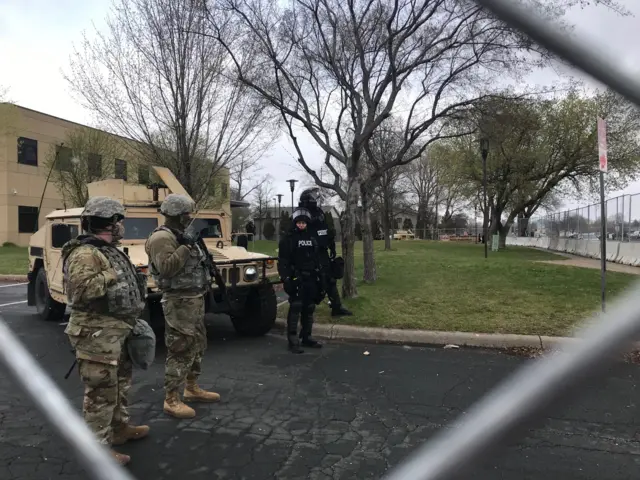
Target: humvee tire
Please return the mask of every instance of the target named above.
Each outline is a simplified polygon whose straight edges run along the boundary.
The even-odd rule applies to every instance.
[[[45,268],[40,268],[36,276],[35,282],[35,303],[38,314],[44,321],[61,321],[65,315],[66,305],[58,302],[51,297],[47,283]]]
[[[243,336],[255,337],[262,336],[269,332],[275,324],[277,313],[277,298],[272,284],[266,284],[248,288],[236,302],[238,307],[230,316],[232,323],[237,334]]]

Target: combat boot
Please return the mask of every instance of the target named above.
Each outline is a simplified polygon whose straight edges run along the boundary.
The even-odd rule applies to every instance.
[[[300,348],[300,343],[297,337],[296,333],[289,333],[288,336],[288,348],[291,353],[300,354],[305,353],[303,352],[305,351]]]
[[[123,466],[129,463],[131,459],[130,456],[111,450],[111,454],[118,463]]]
[[[177,391],[173,391],[175,392],[167,393],[165,397],[163,411],[167,414],[176,418],[183,419],[191,418],[195,417],[196,413],[192,408],[183,403],[180,399]]]
[[[197,385],[196,381],[192,380],[187,380],[184,391],[183,397],[185,401],[217,402],[220,400],[220,395],[217,393],[204,390]]]
[[[112,445],[122,445],[130,440],[136,440],[141,439],[147,436],[149,432],[150,428],[146,425],[136,426],[128,424],[121,427],[114,429]]]
[[[303,337],[301,343],[302,346],[310,348],[318,348],[316,349],[322,348],[322,344],[316,340],[309,336],[310,337]]]
[[[340,305],[339,305],[335,307],[332,306],[332,310],[331,314],[333,317],[344,316],[352,316],[353,314],[352,312]]]

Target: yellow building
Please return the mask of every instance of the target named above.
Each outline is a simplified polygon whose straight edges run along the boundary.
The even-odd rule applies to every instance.
[[[51,172],[51,157],[58,151],[58,157],[55,168],[64,168],[74,154],[68,146],[63,145],[75,130],[89,128],[83,125],[16,105],[0,103],[0,245],[8,242],[27,247],[31,235],[42,225],[47,214],[54,210],[76,206],[58,188],[52,176],[47,183],[47,178]],[[136,163],[132,153],[114,154],[112,159],[89,153],[89,168],[108,173],[108,178],[118,178],[131,183],[148,183],[150,179],[149,168]],[[225,205],[229,203],[229,174],[228,169],[221,169],[214,183],[222,186],[214,192]],[[88,130],[129,143],[133,140],[113,136],[95,129]],[[42,204],[38,219],[38,209],[42,199]]]

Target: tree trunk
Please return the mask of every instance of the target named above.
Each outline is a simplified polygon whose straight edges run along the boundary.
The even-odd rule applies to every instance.
[[[384,241],[384,250],[391,250],[391,208],[390,203],[388,197],[385,192],[383,200],[383,228],[385,232]]]
[[[501,225],[499,229],[499,248],[502,249],[506,248],[506,241],[507,237],[512,225],[513,221],[508,219],[506,223],[505,221],[505,225]]]
[[[355,234],[356,212],[359,194],[359,186],[357,178],[353,177],[348,177],[347,182],[347,196],[344,216],[342,238],[342,256],[344,260],[344,275],[342,283],[342,297],[346,299],[355,298],[358,296],[355,272]]]
[[[361,219],[363,242],[363,261],[364,265],[363,272],[363,279],[365,283],[374,283],[377,279],[377,273],[375,261],[373,237],[371,224],[370,205],[370,196],[365,186],[361,186],[362,212],[362,221]]]
[[[518,236],[522,237],[527,236],[527,231],[529,224],[530,218],[526,216],[523,216],[518,218]]]

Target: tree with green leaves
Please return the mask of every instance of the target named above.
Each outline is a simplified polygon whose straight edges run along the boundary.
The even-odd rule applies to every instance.
[[[267,212],[263,228],[263,235],[265,239],[269,240],[273,240],[275,237],[276,229],[270,212]]]
[[[286,210],[282,210],[280,215],[279,228],[280,236],[283,237],[289,234],[292,228],[291,219],[289,214]]]
[[[489,151],[487,163],[489,225],[491,234],[499,234],[501,246],[505,246],[507,234],[518,215],[532,215],[544,202],[554,201],[554,196],[572,193],[583,194],[597,189],[599,174],[598,165],[596,117],[600,116],[607,119],[609,171],[606,178],[608,188],[620,189],[637,177],[640,165],[640,140],[637,134],[640,129],[640,110],[620,96],[610,91],[587,95],[573,87],[565,96],[549,99],[534,98],[514,100],[494,99],[480,106],[469,120],[480,127],[475,135],[447,141],[441,147],[451,160],[451,174],[464,179],[467,196],[478,197],[482,191],[482,163],[479,150],[479,140],[481,136],[489,140]]]

